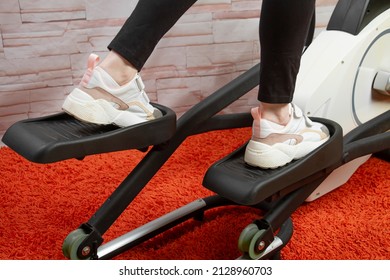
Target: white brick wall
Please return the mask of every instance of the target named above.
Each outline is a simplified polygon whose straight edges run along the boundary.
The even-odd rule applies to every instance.
[[[86,59],[92,51],[104,57],[107,52],[106,46],[115,35],[136,5],[137,0],[118,0],[114,1],[96,0],[1,0],[0,5],[0,137],[11,124],[22,119],[41,116],[58,112],[65,97],[79,81],[86,67]],[[261,0],[199,0],[163,38],[148,61],[142,73],[151,100],[170,107],[179,115],[224,84],[257,63],[259,58],[258,27],[258,17],[260,13]],[[317,0],[317,26],[320,30],[325,26],[336,2],[335,0]],[[228,108],[224,112],[246,111],[256,103],[256,89]]]

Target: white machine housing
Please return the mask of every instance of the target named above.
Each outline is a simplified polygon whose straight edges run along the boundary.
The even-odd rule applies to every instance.
[[[357,35],[335,30],[327,30],[320,33],[305,52],[302,58],[300,71],[298,75],[295,93],[293,102],[300,106],[308,116],[325,118],[333,120],[341,125],[344,135],[361,124],[390,109],[389,83],[390,79],[390,9],[378,16],[372,21]],[[306,201],[312,201],[346,183],[359,166],[371,156],[369,155],[354,160],[333,171],[328,177]]]

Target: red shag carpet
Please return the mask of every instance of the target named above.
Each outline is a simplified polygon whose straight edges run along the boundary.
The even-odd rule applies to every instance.
[[[64,259],[61,248],[63,240],[70,232],[89,219],[145,154],[135,150],[90,156],[81,161],[71,160],[45,165],[28,162],[8,148],[0,148],[0,259]],[[294,231],[292,239],[282,252],[282,259],[390,259],[390,163],[373,157],[360,167],[345,185],[313,202],[302,205],[293,215]],[[168,212],[211,193],[201,185],[204,173],[211,164],[244,143],[250,136],[250,129],[237,129],[233,130],[216,131],[188,138],[106,233],[103,238],[108,241]],[[252,208],[229,206],[207,211],[203,222],[190,220],[119,256],[118,259],[233,259],[240,255],[237,246],[238,237],[243,228],[258,216]]]

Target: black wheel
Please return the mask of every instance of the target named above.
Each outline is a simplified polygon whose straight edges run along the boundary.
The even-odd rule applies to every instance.
[[[238,248],[241,252],[246,253],[248,253],[250,244],[252,240],[252,239],[259,230],[256,224],[249,224],[248,226],[244,228],[244,229],[241,233],[238,240]]]
[[[263,241],[264,233],[267,231],[263,230],[259,230],[253,237],[250,243],[249,247],[248,254],[251,259],[258,259],[264,251],[267,248],[265,242]]]
[[[81,229],[80,228],[73,231],[68,235],[64,241],[62,248],[62,249],[64,256],[72,260],[78,260],[80,259],[77,254],[78,248],[88,235]],[[86,255],[90,254],[88,248],[83,249],[85,250]]]

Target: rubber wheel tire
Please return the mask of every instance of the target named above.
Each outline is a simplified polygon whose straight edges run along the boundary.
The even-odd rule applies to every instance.
[[[238,249],[243,253],[248,253],[250,244],[252,239],[259,230],[256,224],[250,224],[249,225],[245,227],[243,231],[241,233],[238,240]]]
[[[68,235],[64,241],[63,243],[62,250],[65,257],[72,260],[79,260],[79,257],[77,256],[77,252],[80,245],[88,235],[81,229],[77,229],[68,234]]]
[[[265,232],[265,230],[259,230],[253,237],[250,243],[248,253],[249,257],[254,260],[259,258],[264,251],[267,248],[263,248],[265,249],[261,251],[259,251],[257,247],[258,243],[258,240],[261,240]]]

